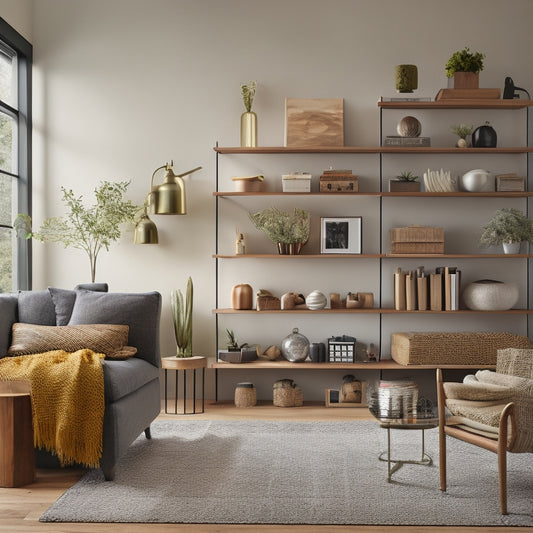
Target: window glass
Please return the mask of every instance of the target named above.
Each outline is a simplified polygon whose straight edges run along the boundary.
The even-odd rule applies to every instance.
[[[17,184],[15,180],[10,176],[0,174],[0,225],[5,226],[11,226],[15,216],[16,216],[15,207],[17,204],[16,196]]]
[[[15,124],[14,120],[10,117],[0,112],[0,171],[6,171],[12,173],[16,171],[14,168],[14,157],[13,157],[16,139]]]
[[[16,99],[17,90],[16,92],[16,54],[8,48],[0,43],[0,99],[14,108],[17,104]]]

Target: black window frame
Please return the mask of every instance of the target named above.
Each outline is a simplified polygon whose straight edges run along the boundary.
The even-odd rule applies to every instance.
[[[0,16],[0,40],[17,53],[17,109],[13,108],[5,102],[0,101],[0,110],[13,118],[17,121],[17,149],[18,167],[16,175],[1,171],[5,175],[9,175],[17,179],[18,185],[18,213],[26,213],[32,216],[32,80],[33,48],[31,44],[2,18]],[[32,286],[32,255],[31,240],[17,239],[17,272],[13,272],[17,281],[17,290],[30,290]]]

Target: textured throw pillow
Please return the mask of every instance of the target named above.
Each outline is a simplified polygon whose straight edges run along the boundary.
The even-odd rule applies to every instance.
[[[156,363],[159,357],[159,325],[161,309],[161,296],[158,292],[135,293],[108,293],[79,290],[77,294],[69,325],[98,323],[115,324],[124,324],[129,325],[129,344],[136,347],[138,351],[136,356]]]
[[[82,349],[89,349],[95,352],[104,354],[111,359],[124,359],[136,355],[136,348],[127,346],[129,327],[125,325],[97,324],[64,326],[43,326],[21,323],[14,323],[12,329],[12,342],[7,355],[14,356],[46,352],[53,350],[61,350],[72,352]]]

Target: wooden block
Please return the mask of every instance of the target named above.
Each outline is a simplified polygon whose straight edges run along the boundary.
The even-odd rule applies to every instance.
[[[22,381],[0,382],[0,487],[17,487],[33,483],[35,476],[35,453],[33,439],[31,398],[29,382]]]
[[[441,89],[436,96],[436,101],[442,100],[465,99],[471,100],[486,99],[500,99],[500,89],[496,88],[479,88],[477,89]]]
[[[343,99],[299,98],[286,98],[286,129],[285,142],[286,146],[301,147],[344,146]]]

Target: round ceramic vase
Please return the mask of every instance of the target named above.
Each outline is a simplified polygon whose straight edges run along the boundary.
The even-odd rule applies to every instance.
[[[492,280],[478,280],[466,286],[462,295],[465,306],[471,310],[488,311],[502,311],[511,309],[516,303],[519,297],[518,285],[512,283],[508,283]]]
[[[327,303],[327,297],[322,293],[316,290],[314,290],[306,297],[305,302],[307,307],[311,310],[317,310],[325,308]]]
[[[469,192],[479,192],[487,190],[494,190],[494,181],[492,176],[490,172],[486,170],[482,169],[474,169],[465,173],[462,177],[462,185],[465,190]]]

